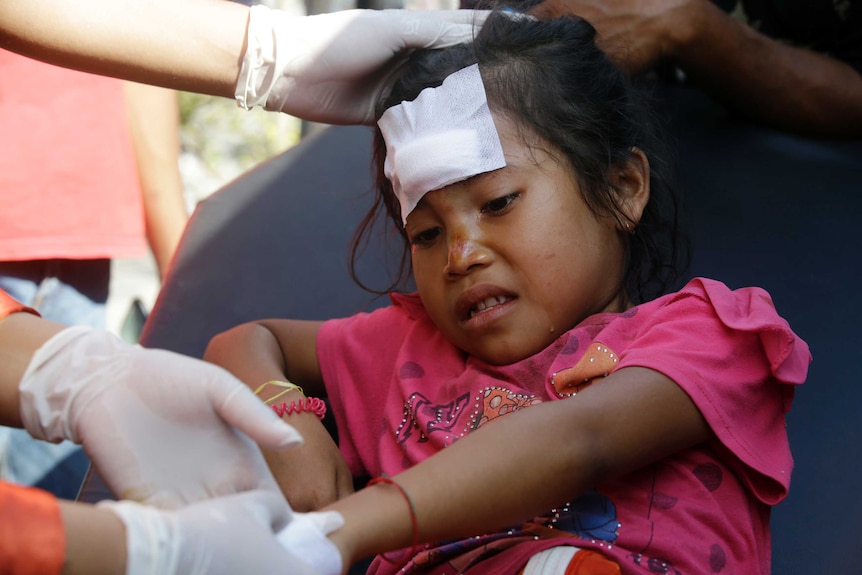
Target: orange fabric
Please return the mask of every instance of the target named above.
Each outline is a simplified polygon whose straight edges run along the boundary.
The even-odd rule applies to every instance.
[[[59,505],[55,497],[48,493],[37,489],[0,482],[0,555],[0,572],[4,575],[59,575],[62,571],[65,555],[66,540]]]
[[[0,319],[12,314],[20,312],[27,312],[39,315],[35,310],[20,303],[12,298],[2,290],[0,290]]]
[[[581,550],[577,551],[567,567],[564,575],[620,575],[621,571],[618,564],[609,560],[600,554],[589,550]]]
[[[567,566],[564,572],[556,575],[621,575],[621,570],[618,564],[606,558],[602,555],[596,552],[590,550],[578,549],[575,554]],[[518,575],[523,575],[527,567],[520,569]]]

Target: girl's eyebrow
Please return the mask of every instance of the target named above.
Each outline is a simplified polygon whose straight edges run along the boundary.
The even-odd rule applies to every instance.
[[[524,170],[524,166],[517,164],[513,164],[509,160],[505,166],[492,171],[479,174],[465,180],[466,182],[487,181],[492,182],[499,179],[511,176],[517,175]]]
[[[493,183],[497,180],[520,173],[524,168],[524,166],[518,165],[513,165],[510,163],[503,167],[489,172],[484,172],[470,177],[457,183]],[[427,192],[425,193],[414,208],[414,211],[420,209],[427,208],[426,198]]]

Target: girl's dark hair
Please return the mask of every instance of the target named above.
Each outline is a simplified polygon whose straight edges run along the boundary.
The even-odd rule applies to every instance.
[[[438,50],[415,51],[383,102],[378,103],[377,118],[389,107],[415,99],[424,88],[439,86],[448,75],[478,62],[491,109],[527,128],[554,148],[550,151],[570,163],[588,206],[595,214],[610,215],[625,224],[627,219],[616,198],[610,178],[611,167],[623,165],[638,147],[650,161],[650,199],[633,233],[627,236],[627,259],[624,281],[626,293],[634,304],[645,302],[669,290],[687,265],[688,242],[681,228],[679,191],[674,183],[672,163],[657,130],[658,123],[644,93],[617,68],[595,44],[595,30],[588,22],[572,15],[545,21],[493,12],[472,42]],[[378,193],[374,204],[355,233],[351,255],[351,273],[355,281],[367,288],[355,274],[356,262],[381,210],[388,215],[404,240],[399,278],[386,290],[395,289],[410,279],[409,246],[403,229],[399,203],[383,170],[386,148],[379,128],[375,134],[373,158]]]

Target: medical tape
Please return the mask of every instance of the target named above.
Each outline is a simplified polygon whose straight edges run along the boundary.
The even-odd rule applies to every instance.
[[[425,194],[479,174],[495,170],[506,166],[500,139],[490,112],[478,64],[474,64],[448,76],[439,87],[424,89],[415,100],[403,102],[388,109],[377,122],[387,146],[384,173],[391,182],[400,204],[403,224]]]

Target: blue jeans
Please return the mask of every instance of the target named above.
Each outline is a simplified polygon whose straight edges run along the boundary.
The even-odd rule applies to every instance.
[[[110,260],[61,260],[57,259],[21,262],[0,262],[0,287],[17,300],[38,310],[44,318],[67,325],[87,325],[101,329],[105,327],[106,307],[110,277]],[[33,439],[24,430],[0,427],[0,478],[20,484],[41,487],[64,499],[74,499],[90,464],[81,447],[65,441],[57,445]]]

